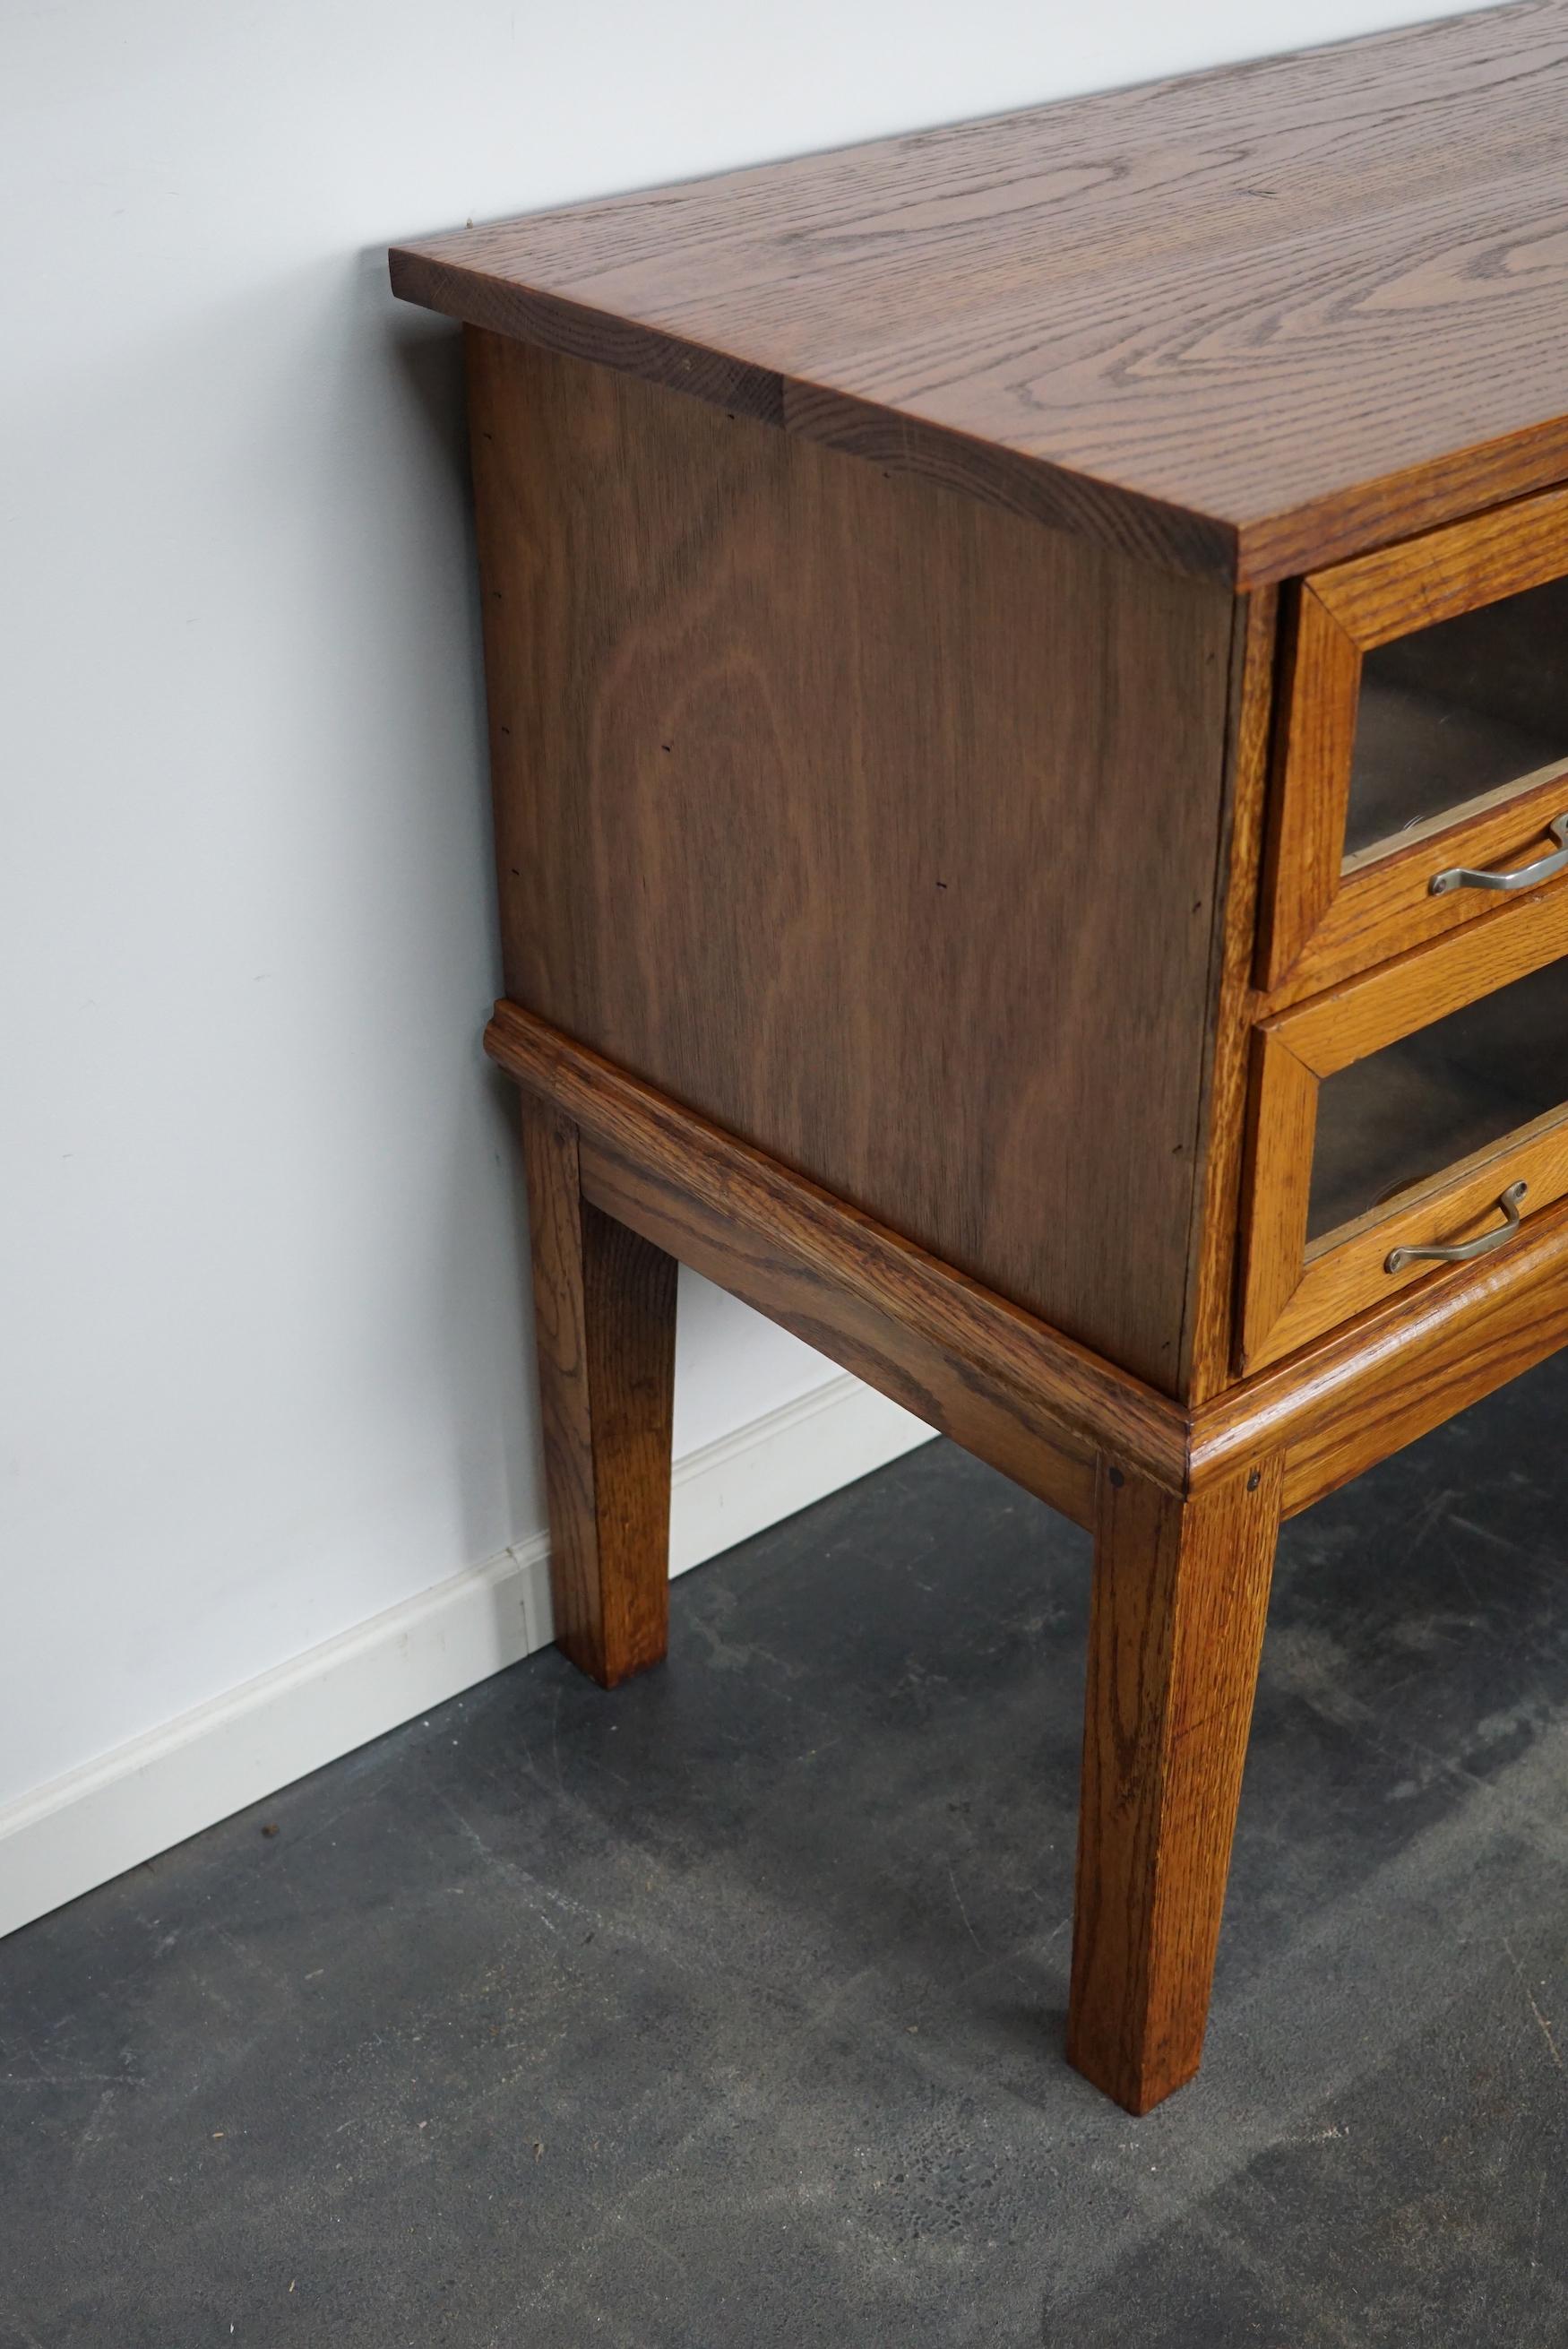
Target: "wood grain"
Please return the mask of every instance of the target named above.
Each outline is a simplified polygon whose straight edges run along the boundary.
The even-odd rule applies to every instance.
[[[1006,1458],[1016,1461],[1030,1433],[1038,1430],[1070,1458],[1088,1457],[1106,1442],[1149,1479],[1181,1490],[1186,1477],[1186,1415],[1174,1404],[745,1144],[662,1097],[510,1003],[500,1003],[486,1033],[486,1050],[531,1092],[557,1107],[594,1146],[586,1162],[600,1198],[674,1238],[685,1232],[691,1260],[830,1353],[880,1382],[878,1355],[890,1355],[887,1391],[936,1425],[942,1402],[935,1368],[958,1393],[975,1392],[1018,1431],[1006,1437]],[[915,1350],[900,1356],[901,1330]]]
[[[641,1237],[606,1216],[582,1195],[578,1128],[550,1103],[530,1103],[523,1118],[542,1415],[552,1547],[551,1572],[556,1642],[580,1668],[607,1688],[662,1659],[666,1647],[676,1262]]]
[[[1345,844],[1363,657],[1393,641],[1568,574],[1568,491],[1514,502],[1314,574],[1293,597],[1283,703],[1282,751],[1259,958],[1259,984],[1278,1001],[1295,999],[1498,909],[1483,894],[1428,895],[1428,882],[1443,866],[1521,864],[1541,852],[1538,834],[1550,816],[1561,812],[1562,778],[1522,793],[1511,787],[1431,821],[1390,853],[1382,846],[1346,861]]]
[[[1294,1515],[1568,1343],[1568,1206],[1543,1210],[1508,1248],[1476,1264],[1437,1271],[1402,1296],[1215,1398],[1193,1416],[1191,1460],[1194,1489],[1224,1481],[1261,1450],[1277,1448],[1285,1457],[1284,1507]]]
[[[1228,867],[1222,885],[1223,916],[1216,942],[1220,965],[1211,1069],[1205,1090],[1206,1123],[1199,1150],[1202,1169],[1191,1337],[1183,1390],[1193,1403],[1202,1402],[1228,1383],[1238,1302],[1238,1265],[1254,1000],[1251,988],[1274,699],[1278,598],[1273,590],[1260,588],[1238,606],[1232,703],[1230,833],[1222,851]]]
[[[1504,1141],[1434,1173],[1430,1181],[1307,1247],[1308,1207],[1319,1081],[1568,953],[1568,891],[1549,891],[1506,905],[1464,928],[1261,1021],[1254,1031],[1252,1126],[1246,1180],[1240,1368],[1253,1372],[1380,1301],[1392,1289],[1431,1276],[1419,1262],[1389,1275],[1384,1260],[1396,1246],[1467,1240],[1496,1224],[1496,1197],[1515,1178],[1529,1181],[1532,1214],[1556,1197],[1568,1173],[1556,1115],[1542,1117]]]
[[[1243,1264],[1239,1360],[1243,1370],[1262,1361],[1303,1279],[1317,1104],[1318,1077],[1294,1050],[1288,1034],[1266,1028],[1254,1031],[1245,1205],[1243,1225]]]
[[[1068,2048],[1073,2065],[1132,2113],[1142,2114],[1191,2077],[1200,2062],[1280,1515],[1283,1475],[1278,1454],[1265,1454],[1185,1504],[1107,1461],[1101,1465],[1088,1659]]]
[[[1219,912],[1233,599],[817,449],[623,376],[481,335],[469,354],[507,993],[561,1029],[1165,1392],[1181,1388]]]
[[[1360,1217],[1368,1137],[1408,1181],[1415,1100],[1451,1155],[1449,1094],[1410,1085],[1395,1117],[1378,1063],[1325,1096],[1313,1244],[1305,1240],[1321,1081],[1568,951],[1568,885],[1497,906],[1426,898],[1427,862],[1523,862],[1547,811],[1553,726],[1504,709],[1470,769],[1477,728],[1382,736],[1453,640],[1377,647],[1568,571],[1568,0],[1534,0],[1480,17],[444,238],[393,254],[397,290],[466,319],[507,988],[486,1045],[522,1085],[559,1637],[583,1667],[611,1684],[664,1652],[676,1264],[686,1260],[1095,1531],[1069,2047],[1075,2064],[1140,2113],[1199,2064],[1279,1519],[1568,1338],[1568,1133],[1555,1113]],[[1531,1223],[1476,1266],[1384,1274],[1395,1241],[1469,1237],[1522,1175]],[[1343,855],[1364,662],[1357,841],[1521,767],[1527,789],[1449,812],[1387,854]],[[1476,648],[1501,613],[1462,630],[1491,695],[1501,666],[1550,677],[1533,645]],[[1560,1091],[1551,1059],[1534,1065],[1532,1108]],[[1541,643],[1563,625],[1553,598],[1535,599]]]
[[[1568,891],[1550,889],[1501,905],[1459,932],[1408,953],[1267,1019],[1264,1032],[1282,1039],[1297,1059],[1320,1076],[1326,1076],[1568,953]]]
[[[1359,647],[1327,606],[1305,584],[1292,598],[1283,684],[1278,783],[1268,845],[1264,917],[1259,938],[1259,985],[1267,989],[1282,982],[1329,914],[1340,885],[1361,662]]]
[[[861,1288],[835,1282],[817,1250],[792,1247],[788,1233],[769,1232],[688,1189],[666,1156],[656,1164],[640,1163],[603,1143],[583,1141],[583,1192],[597,1206],[773,1320],[1085,1528],[1093,1526],[1096,1449],[1081,1428],[1055,1415],[981,1348],[939,1338],[896,1306],[879,1305]]]
[[[1134,1475],[1177,1497],[1227,1482],[1274,1452],[1284,1457],[1284,1507],[1293,1514],[1568,1342],[1568,1206],[1545,1208],[1505,1252],[1473,1266],[1439,1269],[1408,1291],[1186,1414],[1052,1337],[779,1168],[614,1071],[511,1006],[499,1006],[486,1045],[532,1097],[582,1116],[582,1180],[611,1216],[647,1226],[650,1236],[940,1426],[950,1413],[954,1436],[1082,1523],[1093,1520],[1094,1457],[1103,1445]]]
[[[1568,95],[1568,8],[1563,0],[1527,3],[1277,59],[1100,95],[441,236],[393,252],[395,290],[470,323],[629,370],[751,416],[1196,574],[1246,585],[1287,577],[1561,480],[1568,471],[1568,180],[1561,133]]]
[[[1268,990],[1263,1010],[1274,1011],[1333,986],[1379,961],[1396,958],[1455,929],[1522,907],[1536,892],[1509,900],[1470,890],[1432,896],[1429,885],[1435,874],[1455,865],[1506,872],[1556,852],[1547,826],[1568,811],[1568,775],[1558,772],[1523,792],[1506,785],[1469,809],[1456,809],[1402,837],[1400,846],[1346,869],[1325,914],[1283,982]],[[1543,884],[1543,892],[1568,888],[1567,879]]]
[[[1271,1320],[1254,1336],[1250,1329],[1243,1366],[1250,1371],[1295,1352],[1315,1337],[1351,1321],[1390,1293],[1432,1277],[1432,1264],[1418,1260],[1389,1273],[1387,1257],[1395,1247],[1466,1242],[1502,1224],[1501,1192],[1519,1180],[1529,1186],[1522,1211],[1527,1221],[1568,1191],[1568,1128],[1557,1112],[1507,1136],[1503,1143],[1466,1159],[1401,1199],[1398,1208],[1377,1207],[1297,1257],[1295,1281]],[[1518,1235],[1505,1244],[1511,1249],[1522,1244]]]
[[[1497,508],[1315,574],[1311,590],[1364,653],[1418,628],[1435,626],[1486,604],[1525,591],[1568,574],[1568,490],[1560,490]]]

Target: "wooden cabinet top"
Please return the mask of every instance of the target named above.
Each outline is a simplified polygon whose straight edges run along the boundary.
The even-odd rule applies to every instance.
[[[439,236],[394,251],[396,291],[469,323],[596,359],[1141,554],[1162,566],[1243,585],[1293,574],[1568,476],[1568,0],[1525,3],[1284,57],[1063,102]]]

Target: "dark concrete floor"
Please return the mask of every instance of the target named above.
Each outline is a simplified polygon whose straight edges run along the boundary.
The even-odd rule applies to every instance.
[[[1563,1357],[1285,1529],[1204,2075],[1135,2125],[1062,2064],[1088,1541],[945,1444],[928,1447],[678,1584],[670,1667],[607,1699],[547,1653],[10,1940],[0,1951],[0,2344],[6,2349],[181,2349],[204,2343],[676,2347],[1067,2344],[1075,2349],[1555,2344],[1568,2341],[1568,1359]]]

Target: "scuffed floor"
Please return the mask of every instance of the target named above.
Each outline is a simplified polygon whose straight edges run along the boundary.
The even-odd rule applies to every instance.
[[[670,1667],[607,1699],[548,1653],[0,1945],[0,2349],[181,2349],[206,2343],[656,2349],[1195,2349],[1562,2344],[1568,2332],[1568,1360],[1546,1367],[1285,1529],[1205,2069],[1195,2086],[1134,2125],[1062,2064],[1088,1540],[944,1444],[930,1446],[676,1585]]]

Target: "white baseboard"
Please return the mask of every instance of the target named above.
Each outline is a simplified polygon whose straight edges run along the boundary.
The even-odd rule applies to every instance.
[[[541,1534],[482,1565],[469,1568],[0,1809],[0,1936],[166,1849],[514,1662],[552,1640],[547,1537]],[[931,1430],[851,1378],[841,1377],[676,1463],[672,1507],[672,1574],[686,1570],[929,1439]]]

